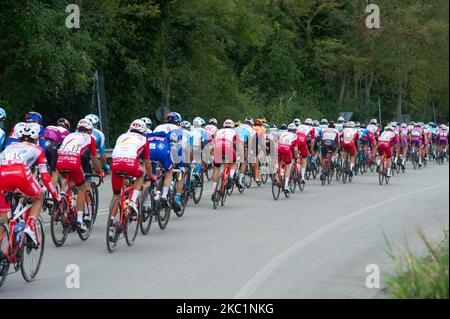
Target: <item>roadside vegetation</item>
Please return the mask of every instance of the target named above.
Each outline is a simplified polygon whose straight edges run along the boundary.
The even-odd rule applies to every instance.
[[[421,231],[418,232],[427,249],[426,254],[422,255],[413,254],[409,248],[402,248],[400,252],[395,253],[391,244],[387,239],[388,247],[388,252],[395,264],[395,274],[388,277],[385,282],[387,289],[388,298],[401,299],[449,299],[449,230],[444,230],[444,239],[438,244],[433,245]]]

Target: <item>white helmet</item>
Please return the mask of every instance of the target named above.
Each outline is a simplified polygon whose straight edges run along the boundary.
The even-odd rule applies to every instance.
[[[20,122],[16,124],[13,129],[14,130],[13,133],[12,137],[18,139],[20,138],[20,134],[23,128],[25,127],[26,123],[24,122]]]
[[[39,138],[39,136],[41,128],[39,124],[35,123],[25,123],[25,125],[21,126],[18,133],[18,137],[21,138],[27,137],[36,141],[36,143]]]
[[[296,132],[297,128],[296,124],[294,123],[290,123],[287,128],[288,131],[291,132]]]
[[[409,126],[405,123],[402,123],[401,126],[402,128],[406,128]]]
[[[376,119],[371,119],[370,122],[370,124],[376,124],[374,125],[378,124],[378,123]]]
[[[78,122],[77,127],[77,129],[83,128],[89,131],[93,129],[93,124],[90,120],[86,119],[82,119]]]
[[[223,127],[226,128],[234,128],[235,126],[234,120],[233,122],[231,119],[227,119],[223,124]]]
[[[129,131],[130,130],[136,131],[142,134],[145,134],[147,131],[147,127],[146,123],[142,120],[140,119],[136,119],[138,120],[135,120],[131,123]]]
[[[90,114],[86,116],[85,119],[90,121],[95,128],[99,123],[100,121],[100,119],[97,115],[93,114]]]
[[[314,124],[313,120],[311,118],[307,118],[306,120],[305,118],[304,124],[306,125],[313,126]]]
[[[340,122],[345,122],[345,118],[341,116],[340,116],[337,121]]]
[[[293,124],[297,126],[301,125],[302,124],[300,119],[297,118],[293,120]]]
[[[151,129],[152,127],[152,122],[150,118],[146,117],[142,117],[141,119],[146,125],[148,129]]]
[[[353,121],[349,121],[348,124],[350,128],[355,128],[355,122]]]
[[[204,121],[203,120],[201,117],[198,117],[194,118],[193,122],[193,126],[196,128],[200,128],[202,125]]]
[[[22,138],[27,137],[32,139],[36,141],[36,143],[39,138],[39,134],[41,131],[41,127],[39,124],[35,123],[27,123],[19,129],[19,138]]]

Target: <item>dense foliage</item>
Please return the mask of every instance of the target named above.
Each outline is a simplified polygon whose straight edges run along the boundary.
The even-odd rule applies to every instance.
[[[161,106],[168,106],[190,120],[195,116],[238,119],[246,116],[263,117],[277,123],[307,116],[336,118],[339,112],[354,111],[354,117],[362,121],[377,116],[377,103],[380,98],[384,121],[409,113],[413,118],[428,121],[433,119],[432,101],[439,121],[448,121],[449,84],[448,79],[448,0],[377,0],[381,13],[381,29],[368,29],[365,25],[367,1],[357,0],[188,0],[2,0],[0,6],[0,102],[8,111],[7,128],[29,109],[42,111],[48,124],[63,114],[74,121],[93,109],[93,83],[95,69],[104,70],[109,124],[112,137],[117,136],[134,117],[147,115],[155,120],[155,110]],[[81,7],[81,28],[66,29],[66,5],[74,1]]]

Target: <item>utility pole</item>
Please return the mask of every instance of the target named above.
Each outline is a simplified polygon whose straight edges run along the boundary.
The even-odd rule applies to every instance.
[[[381,103],[379,95],[378,97],[378,105],[379,115],[379,119],[380,127],[382,127],[382,123],[381,108]]]
[[[435,101],[433,100],[432,104],[433,108],[434,122],[434,123],[438,123],[436,121],[436,116],[435,105]]]

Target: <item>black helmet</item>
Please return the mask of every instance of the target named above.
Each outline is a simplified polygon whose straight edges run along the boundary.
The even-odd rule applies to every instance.
[[[286,124],[282,124],[279,129],[280,130],[287,130],[288,126]]]

